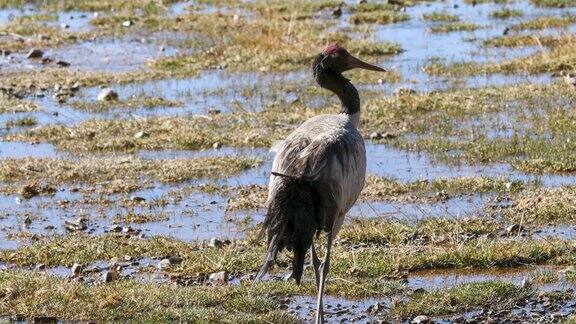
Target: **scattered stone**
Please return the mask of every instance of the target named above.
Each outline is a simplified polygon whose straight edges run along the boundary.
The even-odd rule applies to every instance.
[[[226,284],[228,280],[228,273],[225,271],[222,271],[218,272],[210,274],[209,279],[209,281],[215,284]]]
[[[32,221],[28,215],[24,218],[24,224],[25,226],[29,226],[32,222]]]
[[[118,100],[118,94],[113,90],[109,88],[104,88],[100,93],[97,98],[98,101],[113,101]]]
[[[180,264],[183,260],[180,256],[176,255],[174,256],[172,256],[168,259],[171,265],[173,265]]]
[[[113,270],[108,270],[110,271],[106,271],[102,274],[101,278],[103,282],[108,283],[118,279],[119,278],[119,274],[117,271]]]
[[[394,95],[398,96],[415,94],[417,93],[415,90],[402,87],[395,89],[393,92]]]
[[[333,10],[332,14],[333,16],[339,18],[337,17],[341,17],[342,13],[342,7],[343,3],[341,3],[337,8]]]
[[[521,288],[528,288],[532,286],[532,283],[530,278],[528,277],[523,277],[521,284]]]
[[[370,134],[370,138],[371,140],[375,140],[382,139],[383,138],[382,133],[378,132],[375,131]]]
[[[112,226],[107,230],[110,232],[122,232],[123,229],[122,226],[118,225],[114,225]]]
[[[513,235],[518,235],[525,231],[525,229],[522,225],[518,224],[511,224],[513,225],[509,225],[506,229],[506,234],[510,236]]]
[[[132,202],[140,203],[141,202],[145,202],[146,200],[145,198],[137,196],[132,196],[131,199]]]
[[[41,63],[44,65],[46,65],[51,63],[55,60],[54,59],[47,57],[45,57],[41,59]]]
[[[67,220],[64,222],[65,228],[69,231],[83,231],[87,229],[87,219],[83,217],[80,217],[74,220]]]
[[[171,264],[169,259],[164,259],[160,261],[157,266],[158,269],[163,270],[167,269],[171,267]]]
[[[385,305],[381,304],[380,302],[376,302],[375,304],[369,306],[367,310],[370,313],[374,314],[382,312],[385,308]]]
[[[26,184],[19,190],[19,194],[25,199],[29,199],[40,194],[40,192],[37,184]]]
[[[75,92],[79,91],[80,87],[80,84],[77,82],[75,82],[71,87],[70,85],[70,90],[74,92]]]
[[[122,233],[133,235],[137,235],[141,232],[140,231],[139,229],[133,229],[132,227],[128,226],[124,227],[122,227],[121,232]]]
[[[82,273],[83,267],[81,264],[75,263],[74,263],[71,269],[72,275],[73,277],[77,277]]]
[[[436,197],[440,200],[446,201],[447,200],[450,198],[449,194],[448,194],[444,191],[438,191],[440,192],[436,192]]]
[[[58,323],[58,319],[56,317],[48,316],[37,316],[32,319],[32,323],[39,324],[46,324],[51,323],[49,324],[55,323],[53,324]]]
[[[208,245],[209,245],[209,247],[219,248],[223,246],[223,242],[220,240],[216,238],[211,238]]]
[[[134,136],[134,138],[139,139],[144,138],[148,138],[149,136],[149,134],[148,133],[144,131],[141,131],[137,133]]]
[[[409,323],[417,324],[430,323],[431,321],[429,317],[424,315],[419,315],[412,319],[413,320]]]
[[[390,133],[386,132],[382,134],[382,137],[385,139],[393,139],[397,137],[397,135]]]
[[[39,49],[33,48],[27,53],[26,58],[29,59],[35,59],[42,58],[44,54],[44,52],[43,51]]]
[[[567,74],[564,78],[564,81],[569,85],[576,86],[576,75]]]
[[[62,60],[58,60],[54,63],[57,65],[61,67],[69,67],[70,65],[70,63]]]

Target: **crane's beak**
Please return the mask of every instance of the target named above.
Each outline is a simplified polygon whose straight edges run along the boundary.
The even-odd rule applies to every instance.
[[[357,68],[368,70],[383,72],[386,72],[386,70],[380,67],[370,64],[359,59],[351,55],[350,54],[346,60],[347,67],[350,69]]]

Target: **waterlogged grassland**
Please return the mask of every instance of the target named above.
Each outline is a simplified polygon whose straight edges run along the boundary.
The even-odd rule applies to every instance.
[[[432,291],[413,295],[394,279],[382,280],[377,278],[394,278],[406,271],[411,272],[424,269],[455,268],[503,268],[528,264],[569,264],[575,259],[570,241],[493,238],[499,237],[500,225],[491,220],[429,220],[413,225],[403,222],[375,220],[354,222],[345,228],[335,246],[331,275],[326,289],[329,295],[353,298],[384,296],[392,294],[409,294],[410,298],[385,313],[391,318],[408,318],[416,314],[439,315],[490,306],[490,302],[497,298],[504,298],[512,302],[518,298],[525,298],[533,294],[532,290],[504,282],[488,282],[459,286],[446,290]],[[84,235],[70,235],[41,240],[31,245],[0,253],[0,260],[23,266],[33,266],[40,263],[50,266],[66,265],[76,262],[85,264],[127,255],[135,258],[179,255],[183,261],[163,271],[179,276],[190,276],[218,271],[228,271],[238,276],[253,273],[258,269],[265,246],[261,240],[246,239],[218,248],[208,246],[204,243],[187,243],[161,237],[146,239],[127,238],[123,236],[107,235],[95,237]],[[298,287],[291,282],[243,283],[238,286],[216,287],[197,286],[186,288],[180,287],[178,291],[183,294],[191,291],[231,298],[226,292],[239,292],[239,297],[264,288],[273,293],[264,296],[312,294],[314,289],[310,271],[307,269],[305,285]],[[85,285],[74,286],[90,296],[97,295],[100,289],[135,286],[148,288],[147,284],[128,280],[95,286]],[[17,308],[46,300],[30,299],[24,303],[18,299],[19,294],[10,294],[12,302],[4,305],[4,311],[22,313],[28,316],[37,315],[32,308]],[[20,273],[12,271],[1,274],[7,278],[0,290],[7,294],[12,291],[7,286],[28,287]],[[62,285],[78,285],[39,275],[28,275],[26,280],[32,280],[46,289],[56,289]],[[114,304],[108,312],[90,313],[89,317],[115,319],[122,306]],[[426,307],[436,294],[450,297],[433,307]],[[154,296],[160,298],[159,292],[176,286],[154,284]],[[65,318],[78,318],[61,308],[58,314]],[[248,313],[253,317],[260,313],[251,309],[258,303],[252,302]],[[290,261],[284,253],[278,260],[281,265]],[[57,305],[69,308],[65,297]],[[262,312],[267,313],[277,308],[263,307]],[[129,294],[120,299],[128,302]],[[284,269],[273,268],[273,274]],[[146,302],[136,307],[146,307]],[[479,287],[484,292],[478,295]]]
[[[402,94],[392,97],[368,97],[364,104],[361,129],[367,138],[371,132],[384,130],[401,136],[385,142],[403,148],[421,150],[431,153],[448,163],[462,161],[487,163],[492,162],[510,163],[514,167],[525,172],[542,173],[574,172],[575,168],[573,156],[574,142],[569,140],[574,133],[572,108],[576,99],[572,87],[561,82],[546,85],[525,85],[459,90],[420,94]],[[313,109],[306,108],[299,101],[290,105],[269,107],[263,111],[254,113],[241,112],[211,116],[173,117],[153,117],[142,119],[90,120],[71,127],[61,126],[47,126],[4,136],[5,140],[32,141],[49,141],[59,148],[75,152],[121,151],[132,152],[141,149],[190,149],[195,150],[209,148],[218,143],[225,146],[269,148],[276,140],[281,140],[300,123],[316,114],[337,111],[336,107]],[[135,137],[144,128],[149,136]],[[497,136],[499,128],[504,128],[506,136]],[[480,124],[473,127],[466,126],[479,120]],[[501,116],[494,119],[488,116]]]
[[[312,273],[307,267],[303,286],[274,279],[260,284],[248,280],[221,286],[199,282],[187,287],[132,278],[94,285],[29,271],[41,263],[49,268],[124,259],[146,260],[179,256],[183,261],[162,270],[145,266],[143,273],[165,274],[168,282],[226,271],[237,279],[257,272],[265,251],[264,241],[256,238],[254,219],[261,217],[267,189],[264,185],[221,184],[220,179],[242,173],[263,162],[251,157],[249,148],[267,149],[305,120],[318,114],[338,112],[337,102],[328,92],[298,80],[236,89],[246,98],[288,93],[297,97],[288,104],[268,103],[261,111],[250,112],[237,100],[232,113],[164,116],[159,108],[186,107],[193,94],[169,101],[153,93],[131,98],[121,92],[119,101],[97,102],[71,98],[67,105],[89,118],[67,124],[65,113],[47,123],[43,104],[34,95],[52,96],[55,86],[111,86],[165,79],[194,77],[206,70],[220,69],[231,72],[279,73],[306,69],[313,55],[328,42],[339,42],[355,55],[390,69],[385,75],[352,70],[345,75],[361,88],[362,107],[361,132],[374,143],[419,152],[445,165],[449,173],[460,164],[507,164],[523,173],[569,175],[576,172],[574,153],[576,91],[566,82],[427,91],[394,90],[420,82],[401,65],[418,53],[409,44],[389,42],[381,29],[417,25],[436,34],[430,37],[460,37],[485,49],[531,46],[539,48],[535,54],[485,63],[423,61],[423,70],[433,78],[458,79],[495,74],[541,74],[569,75],[574,72],[574,36],[564,31],[575,23],[573,15],[526,11],[507,8],[508,1],[473,1],[494,3],[484,15],[495,24],[506,22],[509,34],[483,39],[484,22],[467,19],[462,10],[445,6],[414,15],[409,11],[414,2],[343,4],[339,15],[340,1],[200,1],[173,14],[172,1],[34,1],[40,10],[12,20],[0,27],[0,47],[22,56],[31,48],[52,49],[57,59],[59,45],[116,38],[168,37],[163,44],[183,51],[176,56],[159,58],[130,72],[89,72],[47,64],[40,68],[4,70],[0,84],[0,114],[4,114],[0,131],[3,141],[52,143],[65,157],[34,158],[3,158],[0,163],[1,194],[21,196],[23,206],[74,212],[81,209],[98,210],[114,224],[142,227],[145,238],[125,233],[38,233],[43,216],[23,207],[0,216],[6,238],[25,240],[11,250],[0,250],[0,262],[17,268],[0,272],[0,315],[53,316],[63,320],[112,321],[206,321],[291,323],[303,320],[284,310],[290,297],[314,295]],[[327,294],[353,300],[370,297],[387,301],[375,318],[411,321],[416,315],[449,316],[484,309],[498,315],[544,297],[537,286],[552,284],[574,275],[568,270],[576,259],[573,238],[540,238],[535,234],[545,226],[565,226],[574,222],[576,194],[573,186],[542,187],[539,181],[519,181],[516,175],[497,177],[479,174],[407,181],[368,175],[360,203],[439,205],[481,196],[485,203],[467,217],[446,216],[401,220],[387,213],[376,219],[353,219],[345,224],[335,244]],[[170,209],[184,203],[191,220],[214,203],[225,221],[237,222],[244,238],[218,245],[155,235],[155,225],[179,226]],[[514,284],[508,279],[416,290],[402,280],[424,270],[444,271],[494,269],[503,271],[528,265],[551,267],[526,273],[534,286]],[[130,155],[141,150],[203,150],[219,147],[246,148],[246,155],[150,160]],[[57,27],[56,16],[70,10],[91,13],[82,32]],[[290,269],[290,255],[283,252],[271,274],[282,278]],[[532,0],[537,7],[574,7],[573,0]],[[71,194],[74,188],[80,198],[52,201],[56,189]],[[132,200],[139,189],[146,193],[159,189],[152,198]],[[25,200],[24,188],[37,190],[42,197]],[[24,5],[20,0],[1,1],[0,6],[15,8]],[[195,194],[209,196],[203,203],[185,203]],[[147,108],[146,117],[132,116],[135,108]],[[105,216],[104,209],[120,208],[121,212]],[[104,226],[93,216],[89,225]],[[195,185],[200,178],[209,184]],[[206,95],[217,96],[221,88]]]
[[[344,229],[335,247],[333,267],[334,278],[374,279],[400,272],[428,269],[505,267],[544,263],[562,265],[573,260],[574,254],[570,240],[558,240],[508,239],[499,235],[506,223],[498,224],[491,220],[465,219],[450,219],[446,220],[427,220],[414,224],[397,221],[375,220],[353,222]],[[188,243],[161,237],[149,239],[128,238],[109,234],[95,237],[79,234],[45,239],[28,246],[23,246],[13,251],[3,251],[0,255],[1,261],[22,265],[45,264],[49,266],[65,265],[77,262],[87,264],[100,260],[105,260],[126,255],[137,258],[179,255],[183,261],[167,270],[185,275],[223,271],[234,273],[252,273],[258,270],[265,247],[263,241],[253,238],[237,241],[220,248],[209,247],[206,243]],[[279,259],[280,265],[290,260],[286,252]],[[346,296],[346,291],[343,287],[337,294]],[[281,267],[274,272],[285,270]]]
[[[90,158],[75,160],[26,158],[22,159],[3,159],[0,168],[0,181],[6,183],[20,183],[24,182],[37,183],[57,187],[63,184],[86,184],[90,185],[101,184],[115,192],[126,190],[132,190],[151,181],[159,181],[165,183],[173,183],[202,178],[219,178],[231,175],[258,165],[259,159],[239,156],[237,157],[217,157],[169,160],[148,160],[133,158]]]
[[[516,46],[535,45],[539,46],[544,45],[548,47],[536,53],[522,57],[491,63],[482,64],[473,62],[456,62],[447,64],[434,62],[423,67],[423,70],[430,75],[453,77],[460,76],[499,74],[530,74],[553,73],[570,72],[574,70],[575,53],[572,50],[575,45],[575,40],[572,35],[551,37],[547,36],[538,36],[532,37],[524,35],[522,36],[514,36],[500,37],[486,41],[484,45],[491,46]]]
[[[97,101],[95,102],[77,101],[72,101],[71,106],[75,109],[91,112],[98,112],[107,111],[115,109],[130,109],[141,108],[141,107],[150,109],[155,108],[160,108],[177,107],[182,106],[183,103],[179,101],[169,100],[159,97],[136,97],[125,100]]]
[[[392,179],[369,175],[366,180],[361,196],[359,197],[360,201],[416,202],[430,202],[445,201],[450,198],[464,195],[498,193],[516,193],[522,191],[528,187],[537,187],[537,184],[528,184],[518,181],[500,178],[476,177],[467,177],[444,179],[437,179],[430,181],[401,182]],[[243,186],[235,188],[212,186],[200,189],[207,192],[222,194],[230,197],[227,206],[227,210],[247,210],[264,208],[268,190],[266,186]]]
[[[27,101],[19,99],[10,94],[0,93],[0,113],[4,114],[5,113],[10,113],[29,112],[37,110],[37,105],[32,102]]]

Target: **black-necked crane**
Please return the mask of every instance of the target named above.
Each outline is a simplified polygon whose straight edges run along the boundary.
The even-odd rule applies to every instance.
[[[318,296],[317,301],[316,323],[323,323],[323,293],[325,280],[328,273],[332,243],[344,221],[345,215],[356,201],[364,185],[366,168],[365,143],[357,128],[360,116],[360,102],[358,91],[342,73],[353,68],[357,68],[384,72],[382,68],[364,62],[350,55],[348,51],[334,43],[326,48],[313,59],[312,67],[314,79],[321,87],[329,90],[339,97],[342,111],[338,114],[328,114],[316,116],[306,121],[288,136],[278,149],[272,166],[267,203],[267,212],[263,225],[263,229],[267,236],[268,248],[263,265],[255,280],[261,280],[275,260],[278,253],[285,248],[294,252],[291,277],[299,284],[303,273],[305,254],[310,251],[316,282]],[[321,264],[312,241],[323,231],[327,233],[326,253]]]

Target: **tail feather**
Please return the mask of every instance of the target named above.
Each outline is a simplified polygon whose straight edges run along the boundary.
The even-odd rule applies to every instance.
[[[292,264],[293,269],[292,276],[299,285],[302,276],[306,254],[312,243],[315,234],[322,229],[318,213],[319,203],[319,195],[312,182],[301,178],[281,176],[279,188],[270,199],[263,230],[267,233],[269,249],[262,268],[258,276],[263,276],[275,259],[278,252],[280,252],[285,248],[294,252],[294,256]]]
[[[269,247],[263,264],[258,274],[256,275],[255,280],[259,281],[260,280],[261,280],[268,271],[272,264],[275,260],[278,252],[276,244],[274,244],[275,240],[274,236],[270,242],[273,244],[269,244]]]

